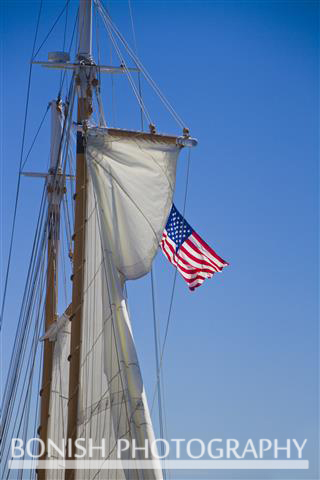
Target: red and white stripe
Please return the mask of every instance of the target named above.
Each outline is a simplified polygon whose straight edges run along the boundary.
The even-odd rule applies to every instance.
[[[168,235],[165,229],[161,241],[161,249],[168,259],[177,269],[183,277],[192,291],[203,283],[206,278],[210,278],[217,272],[221,271],[228,263],[218,256],[216,252],[203,241],[199,235],[194,232],[190,235],[180,247],[176,254],[176,245]]]

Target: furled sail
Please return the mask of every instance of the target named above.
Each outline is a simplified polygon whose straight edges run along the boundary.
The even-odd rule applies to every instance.
[[[103,470],[105,461],[117,459],[117,439],[127,440],[129,447],[121,457],[125,460],[132,458],[132,445],[134,440],[136,447],[145,447],[146,439],[150,447],[154,440],[154,434],[137,356],[123,288],[125,280],[137,278],[147,273],[158,248],[165,223],[171,207],[174,188],[177,157],[181,148],[169,137],[145,134],[137,135],[103,129],[90,129],[87,135],[86,155],[88,173],[84,286],[79,408],[77,437],[86,439],[84,444],[89,450],[89,438],[98,446],[105,442],[105,450],[100,468],[85,472],[78,470],[75,478],[98,479],[112,478],[160,480],[162,476],[161,466],[154,452],[149,449],[148,455],[138,450],[136,458],[152,460],[152,467],[147,470],[119,470],[115,472]],[[101,459],[101,450],[94,452],[94,459]]]

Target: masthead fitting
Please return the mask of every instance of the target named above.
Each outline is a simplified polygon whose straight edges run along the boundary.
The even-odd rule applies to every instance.
[[[152,122],[149,126],[150,133],[152,134],[156,134],[156,128],[154,124]]]
[[[187,138],[190,137],[190,132],[189,128],[185,127],[183,129],[183,136]]]

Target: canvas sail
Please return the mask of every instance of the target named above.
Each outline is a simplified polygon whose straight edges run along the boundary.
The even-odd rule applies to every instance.
[[[176,164],[180,148],[173,143],[148,137],[138,138],[110,135],[107,130],[94,129],[87,134],[86,156],[88,171],[85,272],[83,305],[78,437],[86,439],[84,445],[89,449],[89,438],[96,446],[105,442],[105,454],[101,462],[102,468],[105,461],[117,459],[117,439],[127,439],[130,446],[121,459],[132,459],[131,445],[134,439],[137,447],[144,447],[146,439],[151,445],[155,439],[137,356],[123,288],[125,280],[137,278],[147,273],[158,248],[164,226],[171,207],[175,181]],[[149,457],[153,462],[153,468],[146,470],[119,470],[112,472],[98,468],[91,471],[76,471],[76,478],[97,479],[115,478],[120,479],[143,479],[158,480],[162,478],[161,466],[156,456],[149,452]],[[101,450],[95,450],[94,458],[101,459]],[[141,451],[136,458],[145,459]]]
[[[168,215],[171,208],[175,182],[177,160],[181,147],[176,144],[174,137],[169,137],[116,130],[93,128],[88,131],[86,153],[100,210],[103,239],[108,238],[109,247],[112,252],[114,265],[123,279],[133,279],[141,277],[150,270],[152,261],[159,245]]]
[[[70,306],[64,314],[57,319],[57,320],[40,340],[47,338],[54,343],[52,371],[51,389],[50,396],[50,415],[48,419],[48,438],[58,446],[62,453],[64,453],[64,442],[67,436],[67,422],[68,402],[69,366],[68,357],[70,349],[70,337],[71,327],[69,319],[70,311]],[[56,450],[52,449],[50,458],[58,461],[61,470],[46,470],[46,478],[49,480],[64,480],[64,474],[62,457]]]
[[[93,450],[93,455],[88,454],[85,458],[90,458],[96,460],[103,458],[111,460],[116,459],[116,436],[113,426],[111,407],[111,397],[108,379],[104,371],[104,340],[105,320],[111,315],[104,299],[103,284],[103,251],[101,247],[101,241],[98,216],[98,211],[93,190],[92,182],[89,176],[87,192],[86,239],[83,303],[82,336],[80,372],[80,382],[78,420],[78,428],[77,437],[86,439],[83,445],[89,453],[90,439],[95,446],[101,445],[105,442],[105,452]],[[102,479],[109,478],[126,479],[122,471],[110,472],[98,468],[86,471],[76,470],[75,479]]]

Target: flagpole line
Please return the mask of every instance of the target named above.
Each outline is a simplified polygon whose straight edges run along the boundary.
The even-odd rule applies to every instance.
[[[176,266],[172,291],[170,304],[167,322],[165,334],[162,349],[161,348],[160,364],[159,368],[162,369],[162,367],[164,352],[165,347],[168,334],[169,326],[171,315],[173,304],[175,290],[177,274],[178,271]],[[189,178],[191,158],[191,149],[188,149],[187,164],[186,182],[184,199],[183,210],[183,223],[185,223],[185,216],[187,197],[189,182]]]
[[[157,376],[157,382],[154,390],[152,404],[151,409],[151,413],[152,413],[155,401],[155,398],[157,390],[163,363],[164,352],[168,335],[169,328],[172,310],[175,291],[177,275],[178,270],[176,266],[175,270],[172,288],[170,303],[165,332],[164,338],[161,350],[159,369]],[[184,198],[183,211],[183,220],[185,223],[185,215],[187,198],[189,182],[190,167],[191,161],[191,149],[188,149],[187,160],[187,164],[186,181]]]

